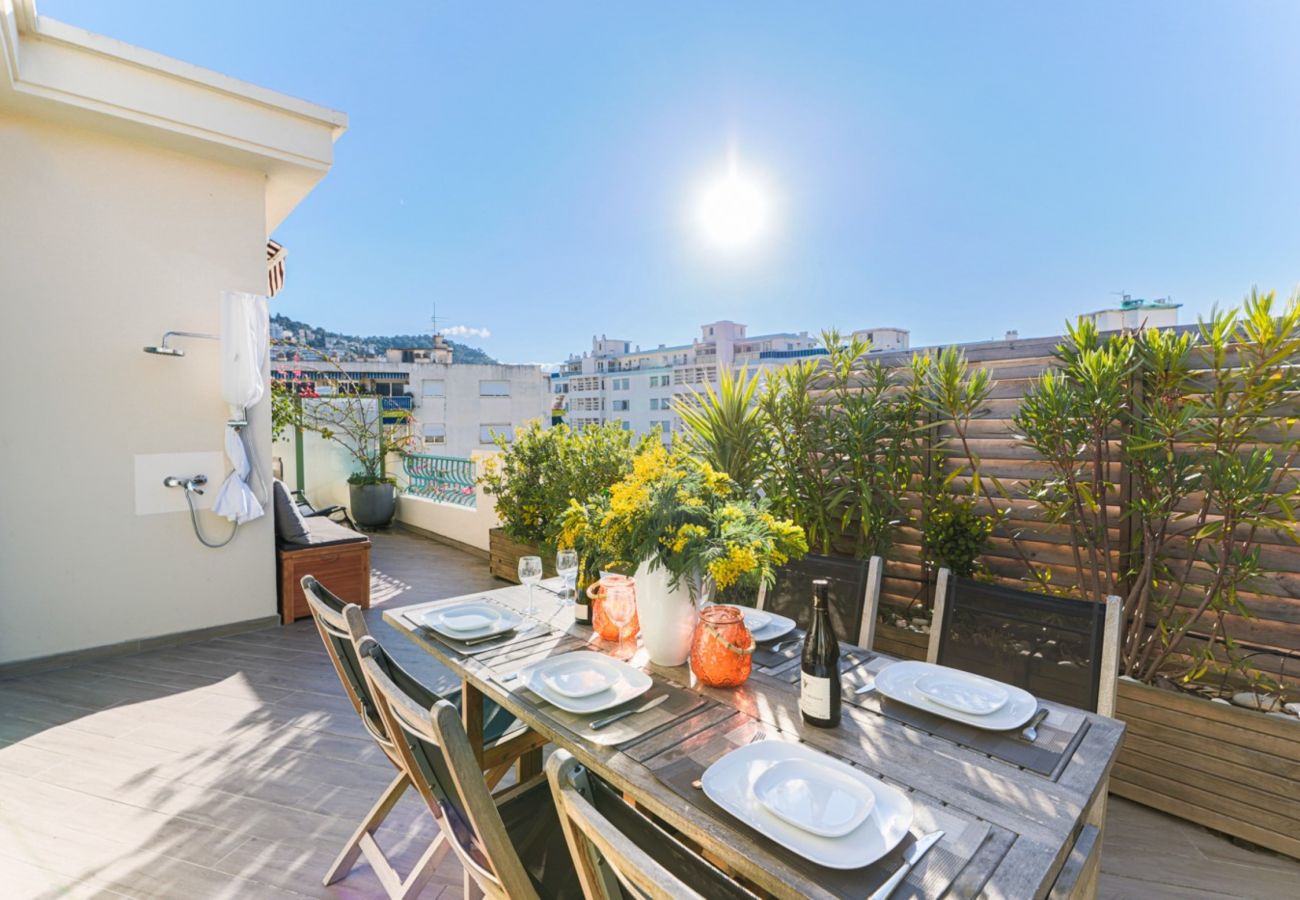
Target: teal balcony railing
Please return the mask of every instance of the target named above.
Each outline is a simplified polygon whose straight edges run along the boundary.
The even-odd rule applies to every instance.
[[[470,458],[417,454],[406,454],[403,458],[403,464],[408,480],[406,493],[469,508],[476,508],[475,471],[475,462]]]

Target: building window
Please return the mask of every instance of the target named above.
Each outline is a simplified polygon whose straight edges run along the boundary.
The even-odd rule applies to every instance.
[[[657,411],[659,408],[659,398],[650,398],[650,411]],[[654,424],[652,421],[652,425]]]
[[[513,442],[513,428],[510,424],[500,423],[498,424],[481,424],[479,442],[482,444],[491,444],[495,443],[495,435],[503,436],[507,443]]]
[[[510,382],[503,380],[480,380],[480,396],[510,396]]]
[[[611,401],[611,410],[616,411],[625,411],[629,410],[629,401],[626,399],[616,399]]]
[[[621,424],[622,430],[627,431],[631,431],[631,423],[628,421],[622,421]]]
[[[427,398],[434,397],[445,397],[445,380],[423,380],[422,385],[422,396]]]
[[[425,444],[445,444],[446,440],[446,428],[445,424],[437,423],[424,423],[423,428],[423,435]]]

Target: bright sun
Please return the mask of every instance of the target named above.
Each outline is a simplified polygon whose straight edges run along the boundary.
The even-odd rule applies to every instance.
[[[698,211],[700,224],[707,240],[724,249],[738,249],[751,245],[764,231],[768,223],[769,207],[767,199],[759,185],[742,175],[733,159],[726,173],[706,187],[701,196]]]

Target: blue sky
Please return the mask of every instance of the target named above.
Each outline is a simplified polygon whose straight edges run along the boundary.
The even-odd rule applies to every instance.
[[[274,235],[290,248],[288,284],[272,309],[344,332],[377,333],[423,330],[435,303],[444,324],[490,329],[491,338],[467,338],[505,361],[554,361],[586,347],[595,331],[649,345],[688,341],[703,322],[726,317],[749,324],[751,332],[893,325],[911,329],[914,344],[1060,333],[1065,317],[1109,304],[1115,291],[1182,301],[1185,321],[1258,285],[1288,294],[1300,280],[1300,4],[1283,2],[967,3],[732,4],[189,2],[39,0],[45,15],[345,111],[351,118],[330,174]],[[775,213],[772,228],[749,253],[725,255],[704,243],[691,217],[701,181],[724,166],[733,144],[744,166],[767,185]]]

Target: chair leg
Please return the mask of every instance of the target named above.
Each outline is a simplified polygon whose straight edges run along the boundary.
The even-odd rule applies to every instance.
[[[332,884],[345,876],[351,870],[362,850],[363,839],[376,831],[411,783],[407,775],[403,772],[397,775],[352,835],[324,877],[322,883],[327,886]]]

